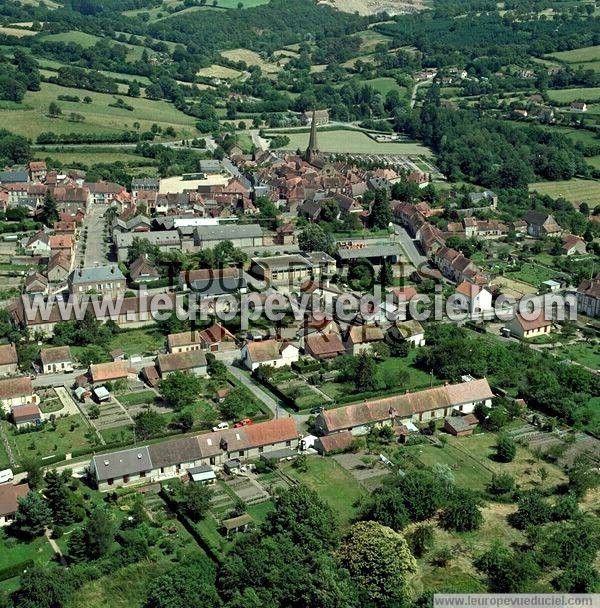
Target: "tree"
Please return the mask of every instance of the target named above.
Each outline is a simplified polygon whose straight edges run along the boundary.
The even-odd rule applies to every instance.
[[[219,409],[223,418],[226,420],[233,420],[241,418],[247,406],[247,398],[242,390],[238,388],[231,390],[219,405]]]
[[[103,507],[96,507],[90,515],[89,519],[85,522],[84,529],[87,551],[87,556],[91,559],[96,559],[106,554],[110,549],[114,541],[116,529],[115,523],[111,514],[108,510]]]
[[[40,462],[36,458],[30,457],[26,457],[22,463],[23,468],[27,473],[27,480],[30,488],[36,489],[40,487],[42,483],[43,479],[43,475]]]
[[[369,222],[372,227],[378,229],[386,229],[392,220],[392,214],[388,194],[383,190],[378,190],[375,195],[369,218]]]
[[[330,255],[334,255],[336,248],[335,240],[331,232],[325,232],[322,227],[317,224],[308,224],[298,235],[298,244],[300,249],[307,252],[318,251],[322,251]]]
[[[45,193],[44,201],[40,218],[47,226],[51,226],[54,222],[58,220],[58,213],[57,208],[56,201],[52,192],[49,188]]]
[[[444,492],[441,484],[434,474],[428,471],[421,471],[419,475],[406,475],[396,482],[398,493],[406,508],[412,521],[421,521],[433,516],[442,504],[444,500]]]
[[[30,491],[27,495],[19,499],[18,506],[13,525],[15,530],[27,538],[33,538],[43,535],[45,528],[52,522],[52,512],[40,495],[35,492]]]
[[[72,585],[63,568],[51,563],[44,566],[35,564],[27,568],[20,578],[20,587],[14,596],[14,608],[61,608],[66,605],[72,591]]]
[[[135,81],[133,81],[129,83],[128,94],[133,97],[139,97],[140,95],[140,88],[139,84]]]
[[[262,530],[271,537],[280,534],[288,534],[294,543],[308,551],[322,549],[326,550],[334,548],[339,544],[338,520],[330,506],[314,491],[304,486],[295,486],[277,496],[274,510],[270,512]]]
[[[489,550],[477,558],[474,562],[477,569],[488,575],[490,591],[496,593],[514,593],[532,591],[531,586],[540,575],[540,568],[531,552],[522,551],[518,553],[509,551],[505,546],[496,542]]]
[[[334,199],[329,199],[322,202],[321,206],[321,210],[319,216],[320,221],[329,223],[337,220],[340,214],[340,208],[338,202]]]
[[[177,421],[183,433],[189,432],[193,428],[194,422],[194,417],[191,412],[187,411],[188,412],[181,412],[178,417]]]
[[[434,544],[434,530],[432,526],[427,524],[423,524],[418,526],[417,526],[407,538],[411,551],[415,557],[420,558],[433,548]]]
[[[600,482],[600,475],[594,467],[593,463],[587,455],[581,453],[574,461],[572,465],[568,468],[567,473],[569,481],[569,490],[575,494],[579,498],[583,498],[587,491],[597,486]]]
[[[164,379],[159,382],[158,389],[165,402],[176,410],[181,410],[184,406],[193,404],[198,400],[199,394],[203,386],[203,381],[195,375],[179,371],[170,374]]]
[[[212,491],[207,485],[196,483],[188,483],[184,488],[181,496],[180,503],[185,513],[192,521],[197,522],[203,519],[210,505],[210,501],[212,496]]]
[[[354,377],[355,388],[357,392],[368,392],[374,390],[376,387],[376,383],[377,365],[373,357],[367,353],[363,351],[356,358],[356,364],[354,372],[355,376]]]
[[[49,106],[48,107],[48,115],[53,118],[54,118],[62,114],[62,111],[59,105],[55,102],[50,102]]]
[[[392,285],[394,280],[393,269],[390,263],[387,258],[384,258],[377,277],[377,283],[384,289],[387,287]]]
[[[136,437],[143,440],[159,436],[164,433],[165,427],[165,422],[162,416],[154,410],[145,410],[138,413],[134,418],[135,429]]]
[[[535,491],[522,492],[518,500],[518,507],[517,511],[509,516],[509,522],[515,527],[519,529],[525,529],[532,525],[536,526],[541,525],[550,521],[552,514],[552,510],[541,494]]]
[[[397,488],[391,487],[383,487],[379,491],[371,493],[365,501],[361,505],[359,513],[359,519],[366,521],[375,521],[396,531],[402,530],[411,520],[410,516],[402,500],[402,498]]]
[[[516,486],[514,477],[507,473],[502,473],[498,474],[493,474],[490,482],[487,487],[487,491],[491,494],[495,496],[509,495],[514,491]]]
[[[460,532],[475,530],[479,528],[483,522],[483,516],[479,508],[480,502],[477,496],[471,491],[459,489],[455,489],[446,505],[443,509],[441,515],[441,523],[446,529],[453,530]]]
[[[496,446],[496,457],[498,461],[506,463],[511,462],[514,458],[516,454],[516,444],[514,440],[507,434],[503,434],[499,435]]]
[[[218,608],[223,605],[217,594],[215,586],[215,568],[213,563],[204,553],[197,554],[174,566],[169,571],[155,579],[150,583],[147,600],[143,608],[190,608],[194,606],[207,606]]]
[[[72,491],[67,487],[68,476],[65,471],[63,474],[53,470],[49,470],[46,474],[44,479],[46,486],[44,490],[44,495],[52,512],[53,520],[56,525],[63,526],[71,524],[76,518],[74,506],[74,499]]]
[[[391,529],[376,522],[360,522],[353,525],[345,538],[337,553],[339,561],[349,572],[352,579],[357,587],[363,603],[367,605],[374,605],[382,608],[399,606],[408,602],[410,595],[408,581],[409,576],[416,571],[416,563],[403,536]]]

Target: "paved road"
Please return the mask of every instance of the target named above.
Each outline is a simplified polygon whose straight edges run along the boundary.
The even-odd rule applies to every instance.
[[[401,226],[394,224],[394,229],[397,236],[398,240],[411,263],[416,269],[422,265],[427,263],[427,258],[419,252],[414,242],[406,230]]]

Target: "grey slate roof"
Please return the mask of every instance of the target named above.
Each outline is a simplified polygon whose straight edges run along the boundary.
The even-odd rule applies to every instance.
[[[92,282],[98,282],[120,280],[126,280],[119,267],[115,265],[113,266],[85,267],[72,271],[69,278],[73,285],[76,285],[80,283],[84,284]]]
[[[198,226],[196,229],[196,235],[199,241],[216,241],[231,240],[243,238],[259,238],[263,236],[262,228],[257,224],[230,224],[228,225],[206,226]]]
[[[26,171],[16,170],[12,171],[0,171],[0,183],[27,183],[29,180],[28,172]]]
[[[115,234],[115,240],[117,248],[131,247],[135,238],[142,240],[146,240],[152,244],[157,245],[176,245],[180,244],[180,233],[174,230],[166,230],[164,231],[160,231],[137,233],[131,233],[127,232]]]
[[[110,479],[120,478],[126,475],[130,475],[152,470],[152,464],[147,446],[141,446],[104,455],[95,455],[93,459],[97,480],[101,482]]]
[[[361,258],[378,257],[399,256],[398,246],[382,244],[380,245],[369,245],[363,248],[349,249],[338,249],[336,254],[340,260],[347,260]]]
[[[246,280],[242,277],[219,277],[200,280],[193,280],[190,284],[191,289],[198,294],[205,296],[214,296],[233,293],[247,287]]]

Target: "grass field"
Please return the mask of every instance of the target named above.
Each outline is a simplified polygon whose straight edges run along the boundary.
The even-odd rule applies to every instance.
[[[430,150],[418,142],[386,143],[377,143],[365,134],[359,131],[339,130],[335,131],[323,131],[318,134],[319,149],[323,152],[381,154],[414,155],[431,156]],[[285,148],[290,150],[303,149],[308,145],[309,133],[301,132],[293,133],[285,133],[291,142]]]
[[[128,331],[120,332],[111,339],[108,346],[110,350],[121,348],[127,355],[148,353],[152,353],[164,346],[164,337],[157,332],[142,330],[144,329],[136,329]]]
[[[371,86],[383,96],[385,96],[389,91],[393,90],[397,90],[403,96],[407,96],[408,93],[405,87],[401,87],[394,78],[383,77],[379,78],[368,80],[363,81],[362,84],[366,84]]]
[[[594,88],[577,88],[557,90],[548,90],[548,96],[551,101],[561,103],[569,103],[576,100],[591,101],[596,101],[600,100],[600,87]]]
[[[600,60],[600,45],[584,47],[567,51],[553,53],[548,56],[569,63],[581,63]]]
[[[579,179],[572,179],[565,181],[540,182],[529,185],[530,191],[537,191],[542,194],[547,194],[554,198],[562,197],[574,203],[579,203],[585,201],[593,207],[600,202],[600,181],[585,180]]]
[[[57,160],[66,165],[73,163],[80,163],[88,166],[94,164],[103,163],[122,162],[128,165],[139,166],[148,166],[148,159],[142,157],[137,155],[133,152],[129,152],[125,149],[121,150],[116,150],[108,148],[95,148],[91,147],[81,151],[70,148],[50,149],[37,149],[35,155],[45,159],[50,158]]]
[[[201,77],[227,79],[232,80],[240,77],[241,73],[240,71],[223,66],[215,64],[201,69],[196,74]]]
[[[38,563],[46,564],[51,561],[53,554],[52,548],[45,537],[39,538],[29,542],[18,542],[14,539],[6,535],[6,531],[0,530],[0,569],[32,559]]]
[[[23,103],[16,109],[0,109],[0,121],[9,126],[13,132],[33,138],[42,132],[50,131],[61,134],[70,133],[116,133],[126,130],[133,130],[133,122],[139,122],[141,131],[148,130],[154,122],[164,128],[171,126],[176,130],[179,136],[191,136],[195,134],[194,118],[186,115],[175,109],[173,105],[166,102],[143,99],[126,98],[126,104],[135,107],[133,111],[111,107],[109,103],[114,103],[117,96],[65,87],[48,83],[42,83],[40,92],[27,92]],[[46,115],[49,103],[57,100],[58,95],[76,95],[81,98],[88,96],[93,99],[91,104],[59,101],[64,118],[51,118]],[[77,123],[71,122],[66,118],[71,111],[85,116],[85,122]]]
[[[374,51],[377,46],[382,43],[390,42],[390,37],[384,35],[374,30],[366,30],[355,34],[361,38],[360,51],[366,52],[370,52]]]
[[[85,48],[89,48],[95,45],[100,39],[100,37],[80,31],[69,31],[55,34],[43,34],[40,36],[40,40],[57,42],[62,42],[66,44],[71,43],[77,44]]]
[[[321,498],[327,502],[338,516],[343,526],[347,525],[355,514],[354,502],[362,495],[362,490],[354,477],[334,460],[315,456],[308,458],[308,472],[300,472],[291,466],[286,466],[284,471],[291,476],[317,492]]]

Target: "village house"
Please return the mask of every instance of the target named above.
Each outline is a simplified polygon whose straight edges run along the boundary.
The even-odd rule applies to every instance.
[[[590,317],[600,317],[600,274],[594,279],[586,279],[581,282],[577,289],[577,309],[578,313],[583,313]]]
[[[13,423],[17,429],[20,429],[41,424],[42,420],[42,414],[38,405],[34,404],[29,404],[27,405],[15,406],[11,408],[11,416]]]
[[[325,455],[342,452],[351,448],[355,440],[355,436],[349,431],[343,431],[334,434],[317,437],[314,444],[314,447],[321,455]]]
[[[51,250],[50,245],[50,236],[42,230],[39,230],[28,238],[23,247],[26,252],[33,256],[48,256]]]
[[[345,354],[346,349],[339,335],[332,332],[324,334],[318,333],[309,335],[304,338],[304,349],[306,353],[317,359],[326,360]]]
[[[217,298],[221,296],[230,295],[247,292],[247,285],[241,269],[230,267],[216,269],[203,269],[184,271],[180,272],[178,278],[178,287],[185,291],[189,290],[201,298]]]
[[[160,230],[162,231],[145,232],[141,234],[133,232],[115,232],[114,239],[118,261],[123,262],[127,261],[129,254],[129,250],[134,243],[134,240],[144,240],[156,247],[162,252],[176,251],[182,249],[182,243],[180,233],[176,230]]]
[[[425,422],[459,414],[471,414],[478,403],[490,406],[493,394],[486,378],[455,384],[450,384],[412,393],[406,393],[322,411],[317,417],[316,426],[323,435],[327,435],[349,430],[353,435],[367,434],[372,426],[389,425],[393,426]]]
[[[93,202],[93,198],[88,188],[74,187],[64,187],[60,186],[53,189],[53,193],[56,203],[58,213],[76,214],[81,211],[85,212],[89,205]]]
[[[471,318],[475,319],[486,318],[493,313],[492,298],[492,293],[485,288],[463,280],[456,288],[456,294],[460,297],[461,303],[464,303],[466,310]]]
[[[527,222],[527,234],[536,238],[542,238],[548,236],[560,236],[562,230],[561,228],[552,215],[542,212],[529,210],[523,219]]]
[[[290,417],[272,420],[243,427],[202,434],[114,452],[94,456],[90,464],[90,469],[99,490],[106,491],[116,487],[147,483],[154,483],[167,479],[181,476],[192,469],[205,465],[219,467],[233,458],[244,460],[255,458],[284,449],[294,450],[298,448],[300,435],[294,419]]]
[[[18,358],[16,348],[14,344],[4,344],[0,346],[0,375],[8,375],[15,374],[18,369]]]
[[[582,255],[587,253],[585,240],[575,235],[571,234],[566,234],[562,236],[561,254],[569,256],[578,254]]]
[[[588,108],[587,104],[585,102],[579,101],[575,101],[570,104],[570,109],[573,110],[581,112],[587,112]]]
[[[9,484],[0,484],[0,527],[5,527],[11,524],[13,521],[19,505],[19,500],[25,497],[29,492],[29,487],[26,482],[18,485]]]
[[[160,355],[156,358],[156,365],[161,377],[165,378],[170,374],[177,371],[190,373],[197,376],[208,376],[206,355],[201,350],[193,350],[183,352],[171,353]]]
[[[69,258],[65,253],[61,251],[53,255],[48,262],[47,273],[48,281],[51,283],[61,283],[67,279],[71,266],[71,262]]]
[[[45,160],[36,160],[34,161],[30,161],[28,165],[29,174],[31,181],[36,182],[44,181],[46,177],[47,172],[47,168]]]
[[[72,255],[74,246],[74,240],[72,235],[68,235],[64,234],[56,235],[57,234],[50,236],[49,243],[52,254],[58,253],[62,253],[69,257]]]
[[[96,385],[108,381],[112,382],[120,380],[127,380],[136,376],[135,371],[131,369],[127,361],[118,361],[116,362],[112,362],[93,364],[89,366],[88,376],[92,384]]]
[[[328,109],[323,109],[321,110],[306,111],[303,113],[302,120],[303,124],[309,126],[313,124],[313,122],[318,126],[320,126],[329,123],[329,113]]]
[[[399,321],[387,331],[393,335],[391,336],[397,336],[400,340],[407,341],[411,347],[420,347],[425,345],[425,331],[422,325],[417,320],[410,319],[403,321]]]
[[[244,366],[248,369],[252,371],[264,365],[271,366],[277,368],[286,366],[298,361],[299,357],[299,349],[291,343],[281,341],[274,339],[248,342],[241,348],[241,359]]]
[[[40,355],[40,359],[42,366],[42,373],[46,374],[53,373],[59,373],[72,372],[74,368],[73,365],[73,361],[69,346],[60,346],[58,347],[46,348],[41,350]]]
[[[224,352],[237,350],[237,347],[234,335],[221,325],[215,322],[213,325],[199,332],[200,343],[203,349],[210,352]]]
[[[265,282],[282,285],[289,285],[298,284],[310,279],[332,276],[335,272],[336,265],[335,260],[323,252],[312,252],[304,255],[282,255],[251,259],[250,272],[257,278]]]
[[[508,321],[506,325],[510,330],[511,334],[522,339],[527,339],[551,333],[552,329],[552,321],[544,318],[544,311],[540,309],[535,319],[527,319],[518,313],[515,314],[513,318]]]
[[[125,186],[111,182],[99,181],[101,182],[85,183],[82,185],[88,189],[95,204],[110,205],[114,202],[116,197],[120,194],[126,191]]]
[[[96,294],[116,298],[124,293],[126,289],[126,279],[119,268],[115,264],[110,266],[86,267],[76,269],[72,271],[68,278],[68,284],[70,293],[74,295],[81,296],[88,293]]]
[[[39,403],[38,395],[34,393],[32,382],[30,376],[21,376],[12,378],[0,379],[0,403],[4,411],[8,413],[12,407],[22,405],[35,404]]]
[[[160,279],[160,274],[154,265],[150,260],[147,254],[141,254],[137,259],[132,262],[129,268],[129,275],[132,282],[136,284],[148,283]]]
[[[46,294],[48,290],[48,280],[45,276],[38,272],[34,271],[27,276],[25,280],[24,287],[25,293],[32,294]]]
[[[183,353],[195,350],[201,350],[200,332],[196,330],[197,331],[189,331],[173,334],[169,334],[167,337],[167,348],[169,353]]]
[[[218,244],[224,241],[231,241],[234,246],[239,248],[248,247],[261,247],[263,244],[263,231],[259,224],[224,224],[213,226],[197,226],[194,232],[194,242],[196,247],[200,249],[214,248]]]
[[[160,180],[156,178],[133,178],[131,184],[131,192],[134,202],[136,202],[142,192],[158,193]]]
[[[375,325],[366,324],[364,325],[354,325],[349,328],[345,336],[344,341],[345,346],[348,353],[355,356],[363,352],[370,352],[372,345],[383,340],[385,336],[383,331],[379,326]]]
[[[283,245],[294,244],[296,240],[294,232],[294,228],[293,224],[289,223],[285,223],[276,229],[276,235],[274,240],[274,244]]]

